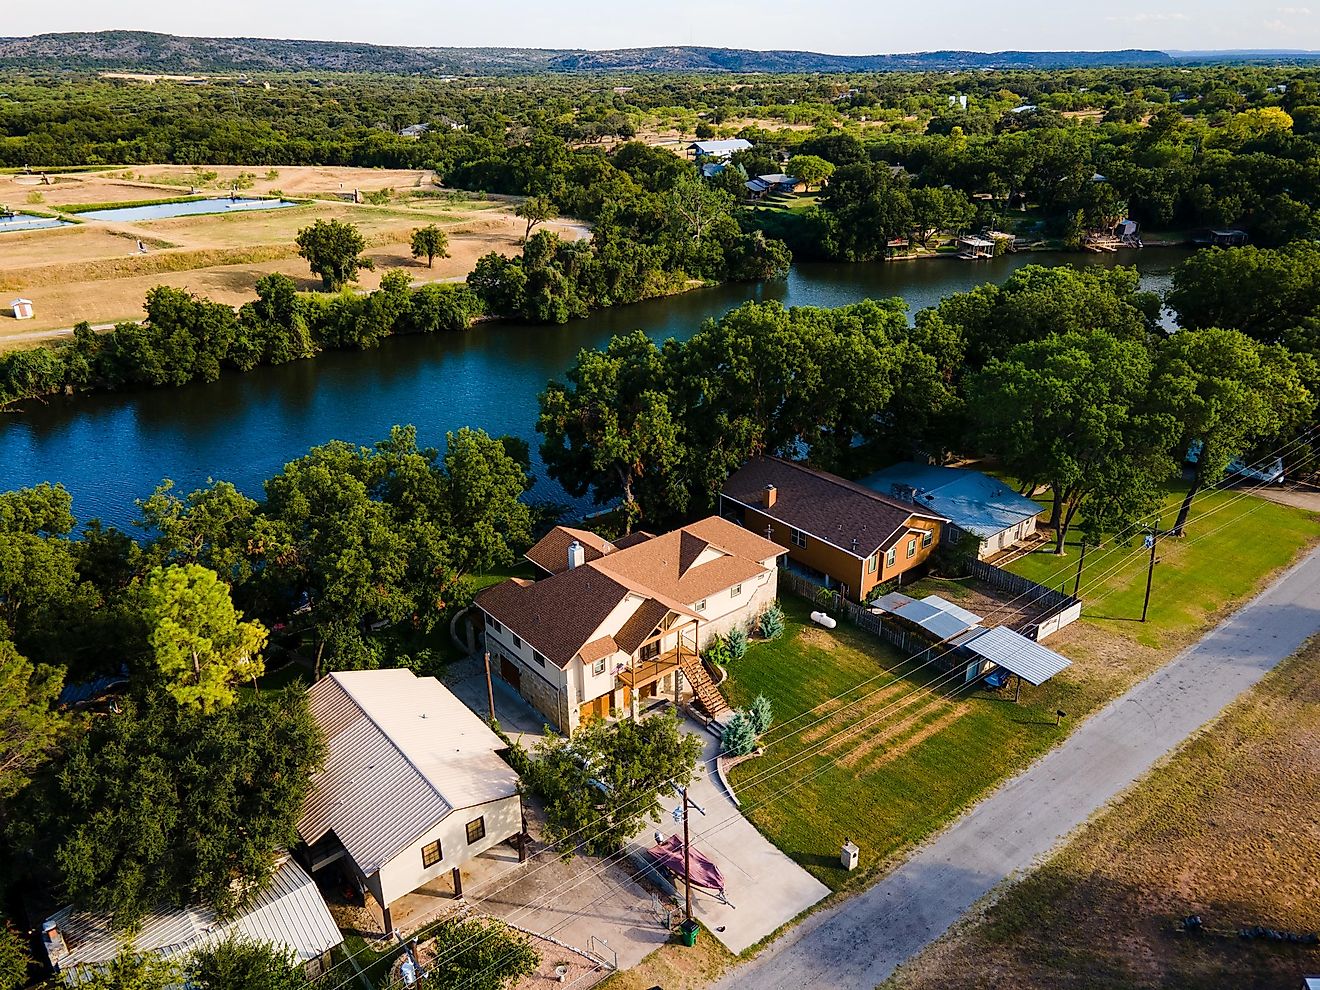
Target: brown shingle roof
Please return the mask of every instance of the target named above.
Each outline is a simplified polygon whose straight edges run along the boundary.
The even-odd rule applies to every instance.
[[[728,479],[723,489],[724,496],[864,559],[904,531],[913,516],[947,522],[936,514],[916,512],[912,505],[888,498],[845,479],[779,458],[763,457],[751,461]],[[773,507],[766,508],[763,498],[767,485],[775,485],[776,497]]]
[[[590,531],[560,526],[556,526],[531,548],[525,555],[533,564],[554,575],[567,570],[567,550],[574,540],[582,545],[584,552],[584,563],[596,560],[614,551],[614,545]]]
[[[479,606],[556,664],[565,668],[576,654],[588,662],[614,651],[600,652],[612,643],[626,653],[633,653],[670,611],[700,619],[689,606],[767,571],[761,561],[781,554],[782,548],[727,521],[714,517],[666,534],[633,541],[572,570],[565,570],[536,582],[514,579],[484,590],[475,598]],[[613,637],[597,636],[604,621],[629,593],[638,597],[639,605]],[[559,531],[588,545],[579,535],[586,532],[559,527]],[[565,564],[569,540],[564,542]]]
[[[584,645],[597,638],[596,633],[609,614],[629,592],[628,586],[586,564],[534,583],[510,580],[486,589],[475,598],[479,606],[529,643],[552,662],[564,668]]]
[[[646,599],[613,637],[622,651],[630,655],[636,652],[644,641],[649,638],[670,610],[666,605],[654,599]]]
[[[782,548],[722,519],[712,517],[614,553],[595,562],[591,566],[650,590],[657,597],[690,605],[765,572],[761,561],[782,554]],[[712,559],[697,562],[708,550]]]

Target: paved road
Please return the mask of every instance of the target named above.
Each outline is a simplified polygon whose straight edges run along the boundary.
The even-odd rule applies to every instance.
[[[1060,746],[986,799],[877,885],[858,896],[813,917],[715,985],[722,990],[767,990],[811,987],[870,990],[889,977],[895,968],[944,933],[960,916],[1007,877],[1030,866],[1112,798],[1320,630],[1320,548],[1188,650],[1087,721]]]

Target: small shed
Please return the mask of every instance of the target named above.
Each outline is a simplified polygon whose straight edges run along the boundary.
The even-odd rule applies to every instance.
[[[21,320],[30,319],[34,317],[34,306],[31,300],[24,298],[16,298],[11,303],[11,310],[14,318]]]

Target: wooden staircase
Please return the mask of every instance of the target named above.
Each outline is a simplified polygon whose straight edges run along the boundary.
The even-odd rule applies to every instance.
[[[731,710],[728,703],[707,672],[699,656],[682,649],[679,658],[679,664],[684,676],[693,689],[696,699],[711,718],[718,718]]]

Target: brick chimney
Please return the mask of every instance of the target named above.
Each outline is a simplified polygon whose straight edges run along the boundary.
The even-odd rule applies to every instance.
[[[776,504],[777,496],[777,489],[775,485],[771,484],[767,484],[763,492],[763,503],[766,508],[772,508]]]

